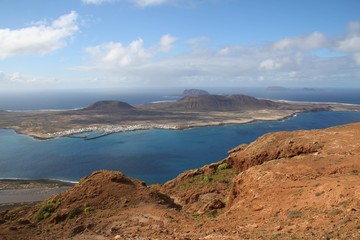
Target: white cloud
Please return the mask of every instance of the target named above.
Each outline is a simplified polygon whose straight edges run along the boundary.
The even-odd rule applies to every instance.
[[[144,7],[160,5],[170,2],[172,0],[132,0],[133,2],[139,6]]]
[[[138,64],[144,61],[150,57],[150,53],[145,50],[143,46],[143,39],[138,39],[131,42],[128,46],[124,46],[120,43],[111,42],[91,47],[86,48],[86,52],[91,56],[96,65],[101,68],[121,67],[128,66],[134,64]]]
[[[303,50],[315,49],[319,48],[324,47],[324,46],[326,42],[326,38],[322,33],[318,32],[314,32],[306,36],[301,37],[289,38],[285,38],[278,41],[273,44],[273,49],[276,50],[282,50],[294,48],[305,49]]]
[[[190,46],[195,47],[197,47],[208,41],[210,39],[206,36],[201,36],[199,37],[198,37],[191,39],[185,42]]]
[[[84,4],[88,4],[99,5],[106,2],[111,2],[114,0],[81,0]]]
[[[216,49],[204,46],[196,47],[208,38],[201,38],[191,39],[182,43],[195,46],[190,51],[176,55],[166,53],[172,49],[176,38],[168,34],[161,37],[160,42],[152,47],[145,48],[143,40],[139,39],[132,42],[127,46],[120,43],[107,43],[88,48],[86,52],[91,56],[89,65],[74,67],[73,70],[89,71],[100,79],[111,79],[111,84],[117,83],[129,86],[161,87],[170,86],[223,86],[230,85],[234,86],[293,85],[301,86],[305,85],[312,86],[326,83],[330,86],[345,86],[348,80],[356,78],[360,71],[354,65],[350,56],[345,55],[330,56],[314,54],[315,48],[334,47],[329,44],[337,43],[332,40],[327,41],[325,35],[318,33],[312,33],[306,36],[283,39],[266,45],[250,46],[235,45],[231,46],[224,46]],[[343,51],[350,52],[354,58],[360,57],[357,35],[352,34],[340,41],[339,46]]]
[[[54,78],[50,78],[35,76],[25,75],[18,72],[11,73],[7,73],[3,72],[0,71],[0,84],[10,86],[12,85],[17,87],[22,86],[22,87],[31,86],[38,85],[36,86],[57,82],[58,80]]]
[[[337,50],[350,53],[357,64],[360,65],[360,22],[350,22],[348,26],[349,34],[348,36],[337,42]]]
[[[340,41],[339,41],[338,45],[338,49],[343,51],[350,52],[360,52],[360,35],[358,36],[350,36]]]
[[[168,34],[165,35],[160,38],[159,51],[165,52],[169,52],[173,47],[173,44],[176,42],[177,38]]]
[[[260,63],[259,68],[261,70],[273,70],[280,69],[283,65],[285,61],[281,60],[277,60],[270,58],[265,60]]]
[[[144,42],[141,38],[133,41],[126,46],[119,42],[112,42],[104,43],[99,45],[86,48],[85,51],[90,55],[92,63],[92,68],[101,69],[109,69],[121,67],[125,67],[137,65],[145,63],[148,59],[160,52],[165,52],[163,53],[170,52],[177,38],[169,34],[168,33],[160,38],[159,44],[151,48],[147,49],[144,48]]]
[[[0,29],[0,58],[5,58],[18,55],[39,54],[45,54],[56,50],[66,45],[66,38],[74,35],[79,29],[76,22],[78,16],[76,12],[73,11],[68,14],[61,16],[50,24],[39,23],[35,26],[13,30],[9,29]]]

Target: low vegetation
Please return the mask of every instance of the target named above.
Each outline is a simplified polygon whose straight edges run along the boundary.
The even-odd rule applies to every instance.
[[[236,170],[232,168],[227,167],[210,175],[200,174],[190,178],[186,179],[173,189],[173,191],[182,190],[189,188],[203,188],[210,185],[223,184],[230,185],[230,184],[236,173]]]
[[[77,208],[74,208],[69,212],[68,219],[72,219],[81,214],[82,214],[83,211],[82,211],[80,207],[75,207]]]
[[[291,219],[300,218],[302,217],[302,215],[301,211],[295,210],[289,210],[287,213],[287,217]]]
[[[36,222],[39,222],[51,216],[60,203],[60,201],[54,198],[50,198],[36,213],[34,218]]]
[[[229,167],[228,163],[224,163],[220,164],[217,168],[217,170],[223,170],[228,168]]]

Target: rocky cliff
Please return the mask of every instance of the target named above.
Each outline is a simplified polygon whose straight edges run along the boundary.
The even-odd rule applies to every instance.
[[[82,239],[360,239],[360,138],[360,123],[356,123],[322,130],[283,132],[266,134],[250,144],[242,145],[230,151],[227,158],[199,169],[188,171],[163,185],[148,186],[139,180],[129,178],[118,172],[100,171],[84,179],[72,189],[35,206],[5,211],[0,214],[0,239],[57,239],[61,238]]]

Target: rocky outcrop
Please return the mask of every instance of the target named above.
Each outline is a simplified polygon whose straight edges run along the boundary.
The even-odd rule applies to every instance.
[[[299,155],[319,152],[323,146],[323,143],[318,141],[310,134],[306,131],[301,132],[283,132],[266,134],[258,139],[254,142],[248,145],[241,145],[234,149],[229,151],[229,157],[225,161],[227,162],[236,168],[239,173],[253,166],[259,165],[265,162],[285,158],[291,158]]]
[[[171,197],[175,202],[183,207],[183,209],[189,212],[195,212],[201,214],[207,213],[212,210],[217,209],[221,209],[225,207],[225,203],[232,184],[232,180],[236,173],[234,168],[223,161],[213,164],[207,165],[199,169],[186,171],[173,180],[167,182],[161,187],[160,191],[165,194]]]
[[[241,224],[239,213],[248,218],[247,223],[256,222],[258,228],[276,233],[281,238],[287,238],[286,232],[290,232],[294,236],[308,239],[315,238],[345,238],[354,239],[360,236],[358,230],[360,205],[359,198],[360,188],[357,183],[360,179],[359,175],[360,169],[360,145],[358,137],[360,133],[360,123],[331,128],[324,130],[302,131],[267,134],[251,144],[233,150],[227,160],[233,163],[239,173],[234,179],[227,203],[227,212],[220,217],[229,223],[236,222]],[[250,231],[254,226],[248,226],[243,231]]]

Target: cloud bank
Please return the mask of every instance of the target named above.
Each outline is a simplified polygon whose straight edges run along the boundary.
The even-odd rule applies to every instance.
[[[79,14],[73,11],[68,14],[61,16],[49,24],[42,22],[38,22],[38,24],[26,28],[16,29],[0,29],[0,58],[4,59],[12,56],[36,54],[46,54],[54,51],[67,45],[66,40],[77,32],[79,28],[76,22]]]
[[[273,49],[276,50],[282,50],[294,48],[305,49],[303,50],[315,49],[323,47],[326,41],[326,38],[322,33],[318,32],[314,32],[306,36],[291,38],[285,38],[275,42],[273,45]]]
[[[119,42],[110,42],[86,48],[85,51],[91,58],[91,66],[80,67],[80,68],[87,69],[110,70],[109,71],[132,66],[138,66],[145,63],[152,57],[161,52],[165,53],[171,51],[176,41],[175,37],[169,34],[166,34],[160,38],[158,45],[148,49],[144,49],[144,41],[141,39],[137,39],[131,42],[126,46]]]
[[[349,26],[349,34],[342,38],[330,38],[319,32],[314,32],[307,35],[285,38],[263,45],[252,46],[230,45],[215,49],[208,47],[204,47],[202,43],[210,41],[206,36],[201,36],[187,40],[183,44],[190,46],[192,50],[175,55],[173,51],[178,38],[168,34],[161,37],[158,44],[145,49],[143,39],[137,39],[126,45],[117,42],[111,42],[89,47],[85,51],[89,57],[89,64],[75,67],[73,69],[93,72],[101,75],[103,79],[109,79],[113,82],[136,86],[140,84],[151,86],[222,86],[226,85],[237,86],[249,86],[270,85],[282,85],[303,86],[320,85],[325,82],[333,86],[342,86],[347,80],[360,77],[360,70],[356,63],[360,66],[360,24],[352,23]],[[347,53],[347,55],[337,54],[326,56],[316,53],[324,48],[331,53]]]
[[[350,53],[353,57],[353,58],[360,67],[360,22],[350,22],[348,25],[348,36],[347,36],[338,42],[337,49],[344,52]]]
[[[49,84],[59,83],[58,79],[54,78],[36,76],[26,75],[23,74],[18,72],[11,73],[7,73],[3,72],[0,71],[0,84],[7,86],[13,86],[17,88],[20,86],[25,88],[29,86],[46,86]]]
[[[85,50],[91,57],[94,62],[94,65],[100,68],[107,68],[111,69],[112,68],[129,66],[129,65],[142,63],[143,62],[150,57],[150,53],[145,50],[143,46],[143,39],[138,39],[133,41],[127,46],[123,46],[123,44],[118,42],[111,42],[91,47],[86,48]]]

